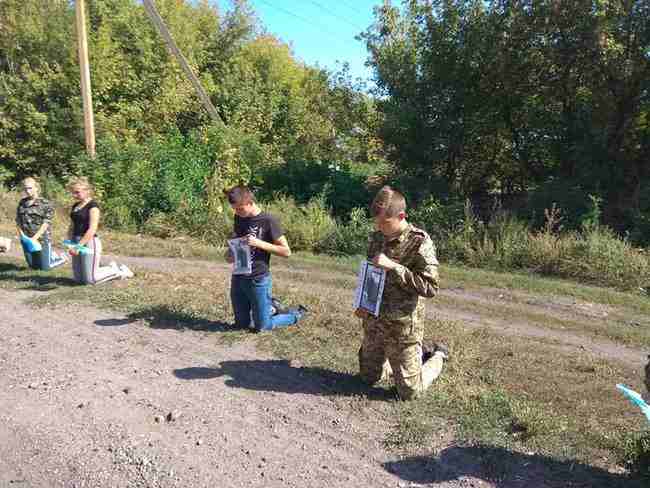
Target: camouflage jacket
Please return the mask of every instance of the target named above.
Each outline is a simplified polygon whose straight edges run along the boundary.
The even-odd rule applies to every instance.
[[[32,237],[38,231],[42,224],[46,222],[49,224],[47,229],[40,240],[51,242],[51,226],[54,213],[54,209],[48,200],[41,198],[37,198],[34,202],[30,203],[28,198],[22,198],[19,203],[16,214],[16,224],[28,237]]]
[[[438,262],[432,240],[426,232],[410,224],[400,235],[388,239],[380,232],[374,232],[369,236],[368,259],[372,260],[375,256],[382,252],[390,259],[401,264],[397,269],[387,272],[379,316],[379,320],[398,320],[408,318],[422,317],[424,306],[422,297],[433,297],[439,288]]]

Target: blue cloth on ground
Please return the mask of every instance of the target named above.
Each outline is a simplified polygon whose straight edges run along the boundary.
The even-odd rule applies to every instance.
[[[635,391],[630,389],[624,385],[620,384],[617,384],[616,387],[623,392],[626,397],[634,404],[639,407],[646,417],[650,423],[650,407],[643,399],[640,394]]]

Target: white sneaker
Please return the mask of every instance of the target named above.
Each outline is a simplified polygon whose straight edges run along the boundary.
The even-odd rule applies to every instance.
[[[134,277],[134,273],[125,265],[119,265],[119,270],[122,278],[130,278]]]
[[[118,265],[115,261],[110,261],[108,266],[114,269],[118,270],[120,269]]]

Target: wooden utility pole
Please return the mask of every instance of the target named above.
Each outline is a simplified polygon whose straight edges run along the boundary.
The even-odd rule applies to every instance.
[[[187,77],[188,77],[204,107],[211,117],[218,123],[223,124],[222,120],[207,94],[203,88],[201,82],[192,70],[187,60],[179,49],[154,4],[153,0],[143,0],[143,4],[147,13],[159,34],[165,41],[169,49],[176,58]]]
[[[92,100],[90,74],[88,54],[87,34],[86,29],[85,6],[84,0],[76,0],[76,18],[78,50],[80,69],[81,90],[82,94],[84,117],[84,128],[86,149],[89,156],[94,159],[96,152],[94,118]]]

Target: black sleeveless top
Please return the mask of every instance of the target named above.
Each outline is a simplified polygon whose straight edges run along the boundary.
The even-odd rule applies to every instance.
[[[86,205],[80,208],[81,202],[76,203],[72,208],[70,215],[73,225],[73,236],[76,238],[81,238],[88,231],[90,224],[90,210],[93,208],[99,208],[97,204],[94,200],[90,200]]]

